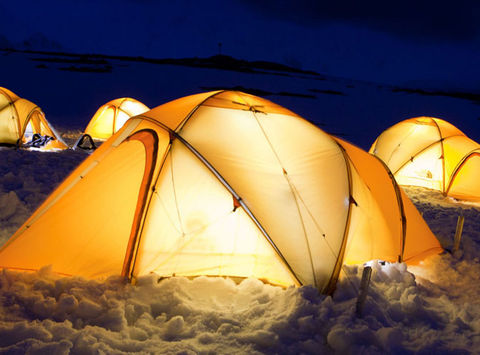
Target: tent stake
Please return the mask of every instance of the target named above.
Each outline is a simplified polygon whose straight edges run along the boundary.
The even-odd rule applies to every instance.
[[[356,308],[356,313],[357,317],[361,317],[362,315],[363,308],[366,298],[371,278],[372,268],[369,266],[365,266],[363,270],[362,278],[360,288],[359,294],[357,299]]]
[[[458,215],[456,230],[454,239],[454,243],[453,252],[456,252],[459,248],[461,240],[463,230],[464,220],[464,216],[460,215],[459,217]]]

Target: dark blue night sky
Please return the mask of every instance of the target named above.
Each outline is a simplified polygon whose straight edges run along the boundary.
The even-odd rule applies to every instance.
[[[249,60],[269,60],[329,74],[357,79],[406,85],[421,83],[425,87],[448,87],[454,89],[476,89],[480,75],[479,63],[480,53],[480,2],[464,0],[452,2],[426,1],[356,1],[352,0],[332,2],[308,0],[295,1],[251,0],[212,1],[96,0],[69,1],[53,0],[19,0],[0,4],[0,35],[11,43],[16,44],[40,33],[50,41],[55,42],[65,51],[152,57],[159,58],[204,57],[219,53],[218,43],[222,43],[222,53]]]

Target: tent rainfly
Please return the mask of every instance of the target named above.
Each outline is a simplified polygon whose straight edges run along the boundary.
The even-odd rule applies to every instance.
[[[85,130],[84,134],[90,135],[93,139],[100,140],[106,140],[119,130],[129,118],[143,113],[149,110],[147,106],[140,102],[132,98],[125,97],[113,100],[101,106],[96,112],[91,119]]]
[[[397,181],[401,185],[421,186],[441,191],[445,195],[464,200],[480,200],[480,186],[478,182],[480,175],[480,145],[469,138],[455,126],[441,119],[430,117],[418,117],[402,121],[384,131],[377,139],[371,147],[370,152],[383,160],[393,173]]]
[[[139,276],[152,272],[164,277],[205,275],[238,278],[255,277],[277,285],[315,285],[321,292],[332,292],[344,262],[355,263],[375,259],[415,262],[430,254],[441,252],[440,245],[413,205],[397,185],[381,161],[347,142],[338,141],[292,112],[267,100],[240,92],[218,91],[189,96],[164,104],[131,119],[115,134],[80,165],[49,197],[0,250],[0,267],[33,271],[51,263],[54,272],[91,278],[120,275],[133,281]]]
[[[19,147],[32,147],[44,150],[55,149],[66,149],[68,147],[47,121],[43,112],[37,105],[25,99],[19,97],[11,91],[5,88],[0,87],[0,144],[7,145],[15,145]]]

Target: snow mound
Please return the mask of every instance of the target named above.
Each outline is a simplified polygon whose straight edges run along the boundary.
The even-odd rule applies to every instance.
[[[0,275],[0,352],[38,351],[43,352],[121,353],[140,352],[175,353],[321,353],[334,351],[338,353],[382,353],[417,352],[438,353],[473,350],[478,344],[479,307],[464,302],[441,292],[442,286],[426,280],[418,281],[404,264],[383,264],[372,262],[373,276],[362,318],[355,316],[356,297],[363,266],[344,267],[344,274],[333,297],[321,295],[312,287],[291,288],[285,289],[264,284],[255,279],[247,279],[237,285],[231,279],[199,277],[192,280],[180,277],[159,280],[154,274],[140,278],[137,285],[124,284],[120,278],[112,278],[102,281],[92,281],[76,277],[59,278],[47,267],[36,273],[23,273],[5,270]],[[430,261],[434,265],[442,262],[439,255]]]

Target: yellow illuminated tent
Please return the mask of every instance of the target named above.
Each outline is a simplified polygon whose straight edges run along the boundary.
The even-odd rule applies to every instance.
[[[101,140],[105,140],[107,139],[120,129],[129,118],[144,113],[150,109],[142,103],[132,98],[124,97],[126,98],[120,98],[110,101],[99,108],[94,115],[87,126],[84,133],[89,135],[94,139]]]
[[[371,147],[370,152],[383,160],[394,174],[399,184],[421,186],[441,191],[446,195],[465,200],[480,200],[480,145],[467,137],[463,132],[449,123],[441,119],[429,117],[418,117],[405,120],[389,128],[380,135]]]
[[[44,150],[51,149],[64,149],[68,148],[58,135],[48,123],[42,110],[35,104],[25,99],[19,97],[11,91],[5,88],[0,87],[0,144],[9,145],[26,146],[33,146]]]
[[[314,285],[324,292],[332,290],[344,262],[361,262],[373,259],[415,261],[441,250],[440,245],[412,204],[398,188],[381,161],[346,142],[339,142],[292,112],[267,100],[239,92],[217,91],[185,97],[157,107],[130,120],[76,169],[11,238],[0,251],[0,267],[34,271],[49,263],[57,273],[93,278],[119,274],[129,279],[152,272],[165,277],[176,275],[188,276],[209,275],[237,278],[254,277],[279,285]]]

